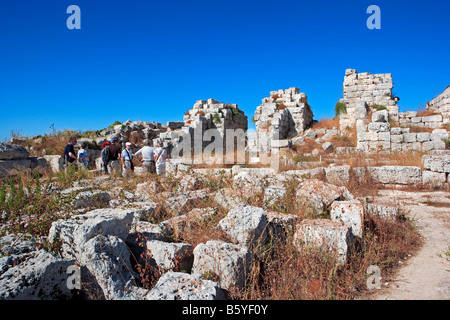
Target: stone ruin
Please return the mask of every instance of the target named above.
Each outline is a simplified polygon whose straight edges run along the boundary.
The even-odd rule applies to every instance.
[[[443,123],[445,124],[450,122],[450,86],[447,86],[443,93],[442,93],[435,98],[429,102],[428,102],[426,106],[427,110],[431,110],[442,115],[443,117]]]
[[[340,153],[340,148],[334,148],[330,141],[333,135],[346,135],[347,128],[357,128],[357,145],[353,147],[344,147],[349,150],[360,150],[365,152],[417,150],[423,152],[446,149],[446,140],[450,137],[445,126],[450,120],[450,86],[442,93],[427,103],[427,115],[422,116],[416,111],[399,112],[398,99],[392,92],[393,82],[391,73],[381,74],[359,73],[353,69],[346,69],[343,87],[343,98],[338,101],[345,103],[346,111],[339,115],[339,128],[313,130],[309,129],[313,123],[313,113],[308,103],[307,95],[295,87],[270,92],[270,96],[262,99],[262,103],[256,109],[252,120],[256,127],[256,132],[248,132],[247,116],[236,104],[222,103],[212,99],[197,101],[192,108],[185,113],[182,121],[168,122],[166,126],[160,123],[129,120],[101,131],[99,136],[94,139],[82,138],[79,142],[86,141],[90,143],[88,151],[90,168],[99,168],[100,147],[103,142],[116,137],[123,148],[126,141],[134,143],[137,148],[151,141],[155,144],[162,142],[174,162],[185,163],[193,159],[174,160],[176,156],[184,156],[183,152],[194,147],[194,154],[198,154],[218,139],[222,140],[224,148],[227,140],[227,130],[231,129],[233,133],[234,146],[243,144],[250,156],[250,162],[264,162],[264,155],[271,156],[281,149],[303,144],[306,138],[314,139],[328,153]],[[24,161],[25,165],[16,161],[2,161],[0,167],[5,176],[9,172],[27,170],[37,166]],[[62,170],[62,157],[58,155],[47,155],[43,154],[48,167],[54,172]],[[321,152],[320,146],[311,153],[314,157]],[[39,158],[39,167],[45,167],[43,158]],[[413,127],[426,128],[423,132],[419,132]],[[236,130],[241,130],[236,136]],[[204,135],[208,130],[210,135]]]
[[[266,152],[273,148],[288,147],[289,143],[288,139],[301,135],[313,122],[313,113],[308,103],[306,94],[300,92],[300,89],[293,87],[285,90],[271,91],[270,96],[262,99],[262,104],[257,107],[253,118],[256,128],[256,133],[249,137],[249,143],[250,149],[259,152]]]
[[[159,134],[158,138],[154,139],[154,143],[162,142],[166,148],[170,151],[174,150],[174,147],[179,146],[183,141],[188,143],[186,145],[195,148],[194,152],[201,151],[209,145],[215,139],[221,139],[223,148],[225,148],[229,133],[235,134],[237,129],[241,131],[237,141],[245,142],[245,137],[248,122],[247,117],[242,110],[240,110],[237,104],[222,103],[212,99],[206,100],[201,100],[197,101],[192,108],[185,113],[183,125],[179,129]],[[208,129],[211,136],[204,135]],[[234,140],[234,135],[229,137]]]
[[[341,129],[348,127],[353,127],[367,123],[367,115],[369,108],[375,105],[380,105],[385,106],[388,112],[389,120],[398,121],[398,117],[399,109],[397,105],[399,98],[392,95],[393,83],[391,73],[381,74],[371,74],[367,72],[359,73],[353,69],[347,69],[345,74],[343,90],[343,99],[339,100],[346,105],[346,113],[341,113],[339,118]]]

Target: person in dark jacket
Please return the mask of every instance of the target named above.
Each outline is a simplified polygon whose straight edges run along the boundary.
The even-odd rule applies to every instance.
[[[74,149],[74,145],[76,145],[77,141],[76,137],[73,136],[69,138],[69,142],[65,148],[64,153],[63,165],[66,170],[68,166],[70,166],[77,167],[76,163],[77,159],[77,155]]]

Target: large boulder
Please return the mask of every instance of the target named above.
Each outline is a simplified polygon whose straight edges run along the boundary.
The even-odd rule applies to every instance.
[[[64,159],[63,156],[57,155],[45,155],[44,158],[46,159],[48,166],[52,172],[56,172],[55,173],[63,170],[64,168],[63,163]]]
[[[79,258],[83,252],[82,249],[83,244],[98,235],[102,235],[106,236],[113,235],[124,241],[125,241],[129,232],[128,227],[133,222],[134,210],[114,209],[97,209],[82,215],[78,215],[66,220],[60,220],[53,222],[49,232],[49,239],[50,243],[55,243],[59,242],[61,245],[61,253],[63,257],[68,259]]]
[[[89,270],[102,290],[104,295],[107,300],[112,300],[133,299],[131,295],[136,284],[135,280],[138,276],[133,271],[130,262],[130,253],[129,249],[123,240],[113,235],[109,235],[105,236],[100,234],[82,244],[78,258],[79,262]]]
[[[62,259],[55,256],[42,249],[21,255],[14,259],[11,255],[1,259],[6,260],[3,266],[0,275],[0,300],[8,300],[12,299],[19,300],[65,300],[74,298],[67,284],[69,275],[67,273],[69,267],[74,265],[75,261]]]
[[[328,210],[331,205],[334,201],[341,200],[353,200],[354,198],[346,187],[339,187],[335,185],[327,183],[317,179],[310,179],[303,182],[299,187],[296,194],[296,198],[298,203],[303,206],[314,210],[316,214],[320,214]]]
[[[194,264],[192,270],[192,274],[208,275],[218,282],[221,288],[228,290],[235,287],[240,288],[244,287],[246,277],[251,267],[252,262],[252,258],[251,254],[247,248],[242,246],[232,244],[219,240],[209,240],[211,241],[197,245],[194,251]]]
[[[268,222],[266,212],[264,209],[258,207],[248,206],[239,206],[229,211],[226,217],[219,222],[218,227],[224,231],[232,240],[241,245],[253,248],[263,244],[267,238]]]
[[[0,160],[17,160],[26,159],[29,157],[29,153],[26,149],[25,147],[17,145],[12,144],[8,144],[0,142]]]
[[[305,219],[298,224],[293,240],[296,247],[300,250],[305,247],[312,247],[325,249],[334,254],[336,254],[337,260],[341,265],[346,264],[347,256],[350,251],[354,239],[352,235],[351,227],[341,222],[337,222],[326,219]]]
[[[163,270],[181,271],[185,271],[190,272],[192,267],[194,257],[192,253],[193,248],[190,244],[182,243],[170,243],[157,240],[151,240],[146,243],[147,250],[151,254],[152,258],[151,262],[152,262]]]
[[[330,212],[331,220],[334,221],[341,221],[345,224],[351,226],[352,230],[352,234],[356,237],[362,238],[364,226],[364,207],[362,203],[358,200],[351,200],[349,201],[336,201],[332,203]]]
[[[21,159],[17,160],[0,160],[0,177],[4,177],[10,175],[14,175],[31,171],[31,167],[32,161],[29,159]]]

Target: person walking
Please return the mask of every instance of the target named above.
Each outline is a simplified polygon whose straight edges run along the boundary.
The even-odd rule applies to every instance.
[[[152,142],[153,141],[149,140],[148,145],[143,147],[135,153],[135,156],[140,157],[141,161],[146,172],[152,173],[156,173],[156,169],[154,155],[155,148],[152,147]]]
[[[123,172],[122,174],[124,178],[127,178],[133,175],[134,171],[133,158],[134,157],[132,147],[132,143],[128,142],[126,143],[126,147],[122,152],[121,156],[122,162]]]
[[[155,151],[155,159],[156,169],[156,173],[164,178],[166,177],[166,165],[167,151],[163,148],[163,144],[161,141],[158,145],[158,147]]]
[[[111,175],[117,172],[120,172],[120,166],[119,161],[121,158],[121,149],[117,144],[117,139],[113,138],[111,141],[109,148],[109,161],[107,165],[108,170]]]
[[[102,174],[108,174],[108,169],[107,167],[110,160],[109,149],[109,147],[110,143],[106,141],[106,142],[103,143],[101,147],[102,148],[101,155],[102,159],[101,168]]]
[[[78,162],[83,165],[81,166],[87,169],[88,167],[88,158],[86,148],[87,150],[88,146],[87,142],[82,142],[80,146],[80,148],[77,155],[78,157]]]
[[[76,168],[76,163],[77,157],[73,146],[77,144],[77,140],[75,136],[71,136],[69,139],[69,143],[65,146],[63,157],[64,157],[63,162],[63,167],[67,170],[68,167],[71,166],[75,168]]]

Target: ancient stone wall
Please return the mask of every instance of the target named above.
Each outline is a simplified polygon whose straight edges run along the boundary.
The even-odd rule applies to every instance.
[[[311,108],[308,103],[306,94],[299,91],[301,89],[293,87],[285,90],[271,91],[270,96],[262,99],[262,104],[257,107],[253,118],[256,128],[256,132],[249,141],[250,147],[256,150],[264,152],[268,151],[272,147],[277,148],[289,146],[288,138],[292,138],[301,135],[306,129],[312,125],[313,119],[313,114]]]
[[[185,139],[189,139],[191,147],[198,146],[202,149],[206,147],[213,142],[216,136],[222,139],[224,149],[227,141],[227,133],[233,133],[237,130],[241,130],[244,138],[246,133],[248,124],[247,116],[239,108],[237,104],[232,104],[222,103],[213,99],[199,100],[194,104],[193,108],[187,111],[184,116],[184,126],[177,129],[162,133],[154,141],[155,143],[159,142],[163,142],[164,146],[170,150]],[[204,136],[207,129],[214,137],[214,139]]]
[[[426,132],[422,132],[416,133],[410,132],[410,128],[392,127],[388,121],[387,123],[387,110],[379,111],[372,115],[372,122],[367,125],[365,130],[359,130],[357,133],[357,149],[367,152],[380,151],[404,151],[413,150],[422,151],[443,150],[447,147],[443,140],[449,138],[449,133],[444,129],[435,129],[432,133]]]
[[[390,73],[382,74],[370,74],[366,72],[360,73],[353,69],[347,69],[345,74],[343,90],[343,98],[339,101],[345,103],[347,113],[340,113],[340,125],[341,129],[347,127],[353,127],[364,123],[367,115],[368,107],[375,105],[380,105],[385,106],[389,114],[389,120],[398,120],[398,109],[397,102],[398,98],[394,97],[392,93],[393,85],[392,76]]]
[[[443,93],[439,95],[431,101],[427,103],[427,110],[431,110],[437,113],[442,114],[443,118],[443,123],[449,123],[450,121],[450,86],[448,86],[444,91]]]
[[[443,116],[439,114],[421,117],[416,115],[419,114],[415,111],[408,111],[399,113],[399,125],[404,126],[411,126],[429,128],[433,129],[440,128],[444,124],[444,120]]]

